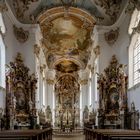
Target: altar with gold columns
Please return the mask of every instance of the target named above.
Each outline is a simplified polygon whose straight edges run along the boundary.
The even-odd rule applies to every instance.
[[[79,94],[80,87],[79,83],[78,83],[76,78],[68,74],[59,78],[55,85],[56,102],[55,113],[55,126],[62,128],[60,129],[70,128],[74,129],[76,127],[80,125],[80,92]]]

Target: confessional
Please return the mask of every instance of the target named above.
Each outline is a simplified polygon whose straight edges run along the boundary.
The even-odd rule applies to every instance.
[[[20,53],[18,53],[16,58],[14,62],[10,62],[10,63],[7,67],[8,71],[6,74],[6,109],[7,127],[9,129],[26,129],[33,128],[36,123],[36,109],[35,102],[36,90],[36,86],[37,80],[34,74],[29,75],[29,68],[24,65],[22,58]]]

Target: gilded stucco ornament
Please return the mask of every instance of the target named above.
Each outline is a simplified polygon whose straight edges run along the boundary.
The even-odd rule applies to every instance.
[[[39,58],[40,51],[40,47],[36,44],[34,46],[34,51],[35,55]]]
[[[120,13],[121,6],[122,2],[122,0],[94,0],[96,4],[97,5],[101,7],[105,10],[105,12],[109,17],[110,15],[111,20],[116,21],[117,18],[119,13]]]
[[[24,43],[28,40],[29,36],[29,31],[25,31],[22,27],[19,27],[19,28],[14,25],[13,28],[14,33],[16,38],[20,43]]]
[[[5,2],[1,2],[0,0],[0,12],[3,12],[8,10],[7,6],[6,6]]]
[[[100,55],[100,46],[98,44],[93,50],[97,58],[98,55]]]
[[[28,11],[29,7],[29,6],[32,2],[36,2],[39,0],[13,0],[13,6],[15,10],[15,15],[16,13],[17,18],[22,20],[24,17],[25,12]]]
[[[88,84],[88,79],[82,79],[84,80],[79,80],[79,82],[81,85],[85,85]]]
[[[52,85],[56,82],[54,80],[50,79],[46,79],[46,80],[49,85]]]
[[[128,5],[125,11],[127,13],[128,13],[132,14],[135,8],[139,10],[140,10],[140,1],[138,0],[129,0]]]
[[[131,34],[139,33],[140,35],[140,20],[137,26],[133,28],[133,33]]]
[[[118,28],[114,30],[109,30],[111,31],[107,32],[104,34],[105,38],[105,39],[109,45],[113,45],[116,41],[118,39],[119,33],[119,28]]]
[[[40,65],[40,73],[43,74],[43,72],[46,68],[46,65],[44,63],[41,67]]]

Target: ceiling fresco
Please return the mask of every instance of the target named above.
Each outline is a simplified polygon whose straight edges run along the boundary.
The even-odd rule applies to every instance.
[[[91,39],[92,34],[95,24],[106,25],[112,25],[119,17],[127,1],[128,0],[6,0],[11,8],[12,11],[18,20],[23,23],[30,24],[39,24],[41,30],[42,36],[42,46],[46,59],[47,64],[49,69],[54,69],[58,72],[67,73],[73,73],[77,71],[85,69],[91,56],[91,52],[94,40]]]
[[[61,61],[63,62],[58,63],[55,67],[56,70],[64,73],[70,73],[76,71],[77,71],[79,70],[79,66],[74,63],[74,62],[66,60]]]
[[[89,12],[92,16],[96,17],[100,23],[100,24],[109,25],[113,24],[119,17],[121,13],[123,10],[124,6],[127,1],[128,0],[6,0],[9,4],[13,12],[19,21],[23,23],[32,23],[32,19],[33,20],[41,13],[46,10],[56,7],[64,6],[67,7],[76,7],[84,10]]]
[[[68,12],[67,9],[66,11],[63,7],[60,7],[56,8],[52,8],[52,9],[45,12],[38,17],[38,22],[39,22],[43,37],[42,41],[43,45],[46,49],[46,58],[48,65],[49,68],[55,68],[60,71],[70,72],[85,68],[87,64],[88,60],[90,56],[90,52],[92,47],[92,42],[93,42],[91,38],[92,33],[95,23],[95,19],[88,13],[78,8],[69,8]]]

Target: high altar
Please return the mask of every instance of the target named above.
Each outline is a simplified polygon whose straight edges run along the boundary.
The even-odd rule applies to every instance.
[[[80,96],[79,95],[79,85],[74,77],[68,74],[61,77],[59,79],[55,86],[56,100],[55,119],[56,117],[55,124],[56,126],[64,130],[67,129],[71,129],[71,130],[80,125],[80,117],[79,100]]]
[[[109,66],[104,70],[104,74],[99,75],[98,81],[99,97],[99,111],[98,115],[99,127],[102,128],[123,128],[121,129],[126,128],[127,122],[126,116],[127,114],[127,77],[125,74],[124,70],[125,66],[123,64],[119,64],[117,59],[116,58],[115,54],[113,57],[112,55],[112,59]]]
[[[32,128],[35,126],[36,122],[36,107],[35,102],[36,90],[36,86],[37,80],[35,76],[35,74],[29,74],[29,68],[24,65],[22,58],[20,53],[18,53],[16,58],[14,62],[10,62],[9,66],[8,67],[8,71],[6,75],[6,107],[7,129],[14,129],[21,128],[19,129],[26,128]]]

